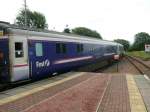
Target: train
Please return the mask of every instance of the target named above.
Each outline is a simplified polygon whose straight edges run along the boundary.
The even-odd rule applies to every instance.
[[[66,71],[96,62],[99,60],[118,60],[124,52],[123,45],[110,41],[103,40],[89,37],[76,35],[72,34],[67,34],[53,31],[32,29],[27,28],[23,28],[4,22],[0,22],[0,82],[16,82],[28,80],[33,80],[40,79],[61,71]]]

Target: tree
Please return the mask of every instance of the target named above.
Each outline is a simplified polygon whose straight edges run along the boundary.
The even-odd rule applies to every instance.
[[[96,31],[83,27],[77,27],[73,29],[72,28],[72,33],[84,36],[88,36],[97,38],[102,39],[101,35]]]
[[[124,50],[127,51],[129,49],[130,45],[129,41],[122,39],[115,39],[114,41],[123,45],[124,46]]]
[[[34,11],[33,14],[34,19],[33,17],[34,25],[33,26],[37,27],[35,28],[47,29],[48,27],[48,25],[47,25],[45,16],[41,13]]]
[[[71,33],[70,29],[69,28],[65,28],[63,32],[66,33]]]
[[[132,46],[132,50],[137,50],[138,51],[146,49],[145,48],[145,44],[150,44],[150,35],[148,33],[144,32],[139,32],[141,33],[137,33],[135,36],[135,39],[133,45]]]
[[[32,28],[34,28],[47,29],[48,25],[47,25],[45,16],[44,15],[40,13],[35,11],[33,12],[28,9],[26,10],[27,18],[27,27]],[[21,26],[25,26],[25,10],[21,10],[19,14],[17,15],[15,24]]]

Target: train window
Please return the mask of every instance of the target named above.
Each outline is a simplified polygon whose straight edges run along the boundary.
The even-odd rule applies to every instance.
[[[60,44],[58,43],[56,43],[56,53],[60,53]]]
[[[56,53],[59,53],[57,54],[62,53],[66,53],[67,49],[66,51],[66,44],[62,43],[56,43]]]
[[[77,52],[80,52],[80,44],[77,44]]]
[[[83,44],[77,44],[77,51],[78,53],[83,52]]]
[[[83,48],[83,44],[81,44],[81,51],[82,53],[84,49]]]
[[[24,56],[23,47],[23,42],[15,42],[15,56],[16,58],[20,58]]]
[[[36,52],[36,56],[43,56],[43,48],[42,43],[36,43],[35,46]]]
[[[66,53],[66,44],[62,44],[62,53]]]

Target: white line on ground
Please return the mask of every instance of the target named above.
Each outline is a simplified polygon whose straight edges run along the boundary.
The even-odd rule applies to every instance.
[[[111,76],[109,80],[107,83],[106,88],[105,88],[101,98],[99,102],[95,112],[98,112],[99,107],[101,103],[106,91],[109,84],[110,84],[111,78]]]
[[[145,79],[148,79],[146,80],[150,81],[150,79],[145,73],[144,75]]]

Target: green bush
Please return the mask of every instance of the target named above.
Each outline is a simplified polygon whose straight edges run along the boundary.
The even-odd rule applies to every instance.
[[[144,60],[150,60],[150,53],[146,53],[145,51],[131,51],[133,52],[128,52],[125,54],[132,56],[134,56],[140,58]]]

